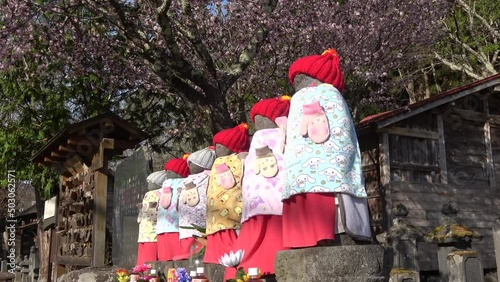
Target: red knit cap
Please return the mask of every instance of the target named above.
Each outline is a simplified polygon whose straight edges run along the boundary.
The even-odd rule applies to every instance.
[[[165,171],[171,171],[178,174],[184,178],[188,176],[189,176],[190,172],[189,167],[187,161],[188,156],[189,158],[189,154],[183,154],[185,155],[181,158],[177,158],[169,160],[165,165],[164,168]]]
[[[278,98],[271,98],[262,100],[256,103],[252,108],[250,112],[250,117],[253,122],[255,122],[255,116],[260,115],[268,118],[274,122],[277,117],[284,116],[288,116],[289,111],[290,107],[290,96],[284,95]]]
[[[304,74],[325,83],[331,84],[341,92],[343,91],[344,85],[344,77],[340,67],[340,61],[336,51],[333,49],[328,49],[320,55],[313,55],[300,58],[291,65],[289,71],[289,79],[292,84],[296,75]]]
[[[219,144],[223,145],[232,151],[236,153],[244,152],[248,152],[250,144],[250,139],[248,135],[248,124],[242,122],[241,124],[233,128],[221,131],[214,135],[213,140],[213,145]]]

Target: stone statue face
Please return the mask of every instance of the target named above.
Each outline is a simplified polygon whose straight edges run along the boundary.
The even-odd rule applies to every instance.
[[[226,156],[227,156],[232,154],[236,152],[234,152],[228,148],[221,144],[216,144],[216,151],[215,149],[216,155],[217,157]]]
[[[255,121],[255,129],[257,130],[273,128],[277,128],[278,127],[276,123],[265,116],[257,115],[254,117]]]
[[[188,163],[189,169],[191,174],[196,174],[200,173],[204,171],[204,168],[201,167],[191,162]]]
[[[183,178],[182,176],[170,170],[168,170],[166,171],[167,177],[168,179],[172,179]]]

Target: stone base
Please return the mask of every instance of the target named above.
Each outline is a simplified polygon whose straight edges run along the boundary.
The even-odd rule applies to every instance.
[[[180,260],[178,261],[165,261],[147,262],[147,264],[152,264],[153,268],[158,269],[162,273],[167,273],[168,268],[185,268],[189,272],[189,260]],[[217,264],[202,264],[205,268],[205,274],[210,281],[218,281],[222,282],[224,277],[225,267],[221,265]]]
[[[114,271],[118,268],[114,267],[88,267],[78,270],[72,271],[63,275],[57,279],[57,282],[79,282],[83,281],[88,282],[112,282],[116,281]]]
[[[402,269],[392,269],[390,273],[390,277],[389,282],[420,282],[420,279],[419,272],[417,271]]]
[[[278,252],[275,261],[276,280],[282,282],[294,281],[295,282],[306,282],[322,281],[339,282],[343,281],[370,282],[383,282],[388,281],[390,267],[383,247],[378,245],[350,245],[348,246],[319,247],[291,250]]]

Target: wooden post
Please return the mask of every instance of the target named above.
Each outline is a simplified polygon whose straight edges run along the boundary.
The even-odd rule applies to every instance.
[[[95,171],[94,179],[95,183],[94,191],[95,211],[94,216],[93,237],[93,253],[92,266],[105,266],[106,240],[106,222],[107,200],[107,191],[108,177],[105,173],[107,170],[107,161],[105,158],[105,149],[114,149],[114,139],[103,138],[100,144],[100,147],[93,161],[92,167]]]
[[[488,175],[489,185],[491,187],[495,187],[495,178],[494,163],[492,149],[491,134],[490,119],[487,119],[484,125],[484,137],[486,149],[486,167]],[[489,110],[488,99],[483,99],[484,106],[485,110],[487,116],[489,116]]]
[[[93,253],[92,266],[104,266],[105,262],[105,255],[106,247],[105,249],[106,223],[106,214],[107,194],[107,190],[108,176],[101,172],[97,171],[95,173],[95,196],[94,194],[95,206],[94,221],[92,242],[93,249]]]
[[[436,116],[437,120],[437,124],[439,137],[438,144],[438,161],[440,169],[440,180],[442,184],[447,184],[448,182],[447,172],[446,157],[445,137],[444,133],[443,118],[441,114],[437,114]]]
[[[383,133],[379,138],[379,153],[380,175],[380,184],[385,193],[386,210],[387,218],[387,229],[391,227],[392,223],[392,215],[391,217],[392,204],[390,184],[390,159],[389,150],[390,152],[388,133]]]

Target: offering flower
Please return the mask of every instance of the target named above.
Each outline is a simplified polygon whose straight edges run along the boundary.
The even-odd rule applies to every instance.
[[[235,254],[231,250],[229,254],[225,253],[219,260],[219,263],[227,267],[237,267],[241,261],[244,255],[244,250],[239,249]]]
[[[190,282],[190,278],[188,273],[187,272],[185,268],[178,268],[177,270],[177,274],[178,282]]]
[[[129,277],[130,273],[125,269],[121,268],[115,271],[115,273],[117,276],[117,278],[118,282],[127,282],[129,281]]]
[[[133,272],[136,273],[141,273],[149,271],[151,269],[151,265],[144,264],[142,265],[137,265],[133,268]]]

